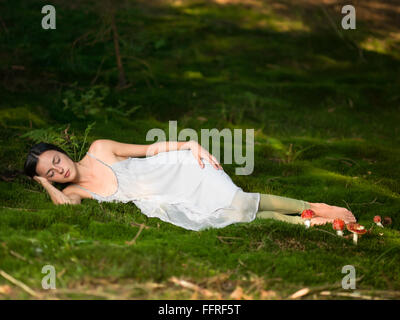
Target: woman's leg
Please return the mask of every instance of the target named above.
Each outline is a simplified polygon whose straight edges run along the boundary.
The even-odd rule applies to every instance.
[[[304,210],[310,208],[310,204],[306,201],[268,194],[260,194],[260,202],[258,211],[255,217],[266,219],[273,219],[289,223],[296,224],[303,224],[304,222],[300,216],[291,216],[288,214],[300,213]]]
[[[331,206],[324,203],[311,203],[306,201],[268,194],[260,194],[260,202],[257,217],[264,218],[270,218],[293,223],[301,223],[302,220],[300,216],[286,216],[289,214],[296,213],[301,214],[303,210],[309,209],[313,210],[317,217],[311,219],[311,225],[320,224],[324,224],[328,222],[332,222],[336,218],[344,219],[345,223],[356,222],[354,215],[347,209],[335,206]]]
[[[260,194],[260,198],[259,211],[273,211],[285,214],[298,213],[302,213],[302,211],[310,208],[310,203],[306,202],[306,201],[285,197],[268,194]]]
[[[256,215],[257,218],[268,219],[272,219],[289,223],[294,224],[304,224],[303,220],[300,216],[296,216],[286,215],[279,212],[273,211],[258,211]]]

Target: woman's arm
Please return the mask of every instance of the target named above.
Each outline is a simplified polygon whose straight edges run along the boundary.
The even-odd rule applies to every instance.
[[[35,176],[34,179],[38,182],[45,188],[49,195],[53,203],[57,205],[62,204],[80,204],[81,202],[81,197],[78,195],[74,193],[69,193],[68,191],[65,193],[59,190],[50,183],[46,178]]]
[[[192,140],[187,142],[168,141],[158,142],[148,145],[142,145],[121,143],[113,140],[101,139],[102,140],[97,140],[92,143],[91,148],[101,148],[102,150],[106,149],[117,156],[126,157],[138,157],[145,156],[147,157],[155,155],[159,153],[177,150],[191,150],[193,154],[198,161],[201,167],[205,167],[201,160],[202,158],[207,160],[217,169],[222,169],[216,158],[195,141]]]
[[[165,152],[169,151],[191,149],[193,142],[183,142],[169,141],[157,142],[149,145],[129,144],[106,139],[101,139],[94,141],[91,145],[90,149],[99,149],[106,150],[110,151],[117,156],[126,157],[133,157],[152,156],[157,154],[161,152]]]
[[[150,145],[148,147],[146,156],[152,156],[162,152],[165,152],[179,150],[189,150],[193,149],[195,145],[195,141],[182,142],[174,141],[163,141],[161,142],[157,142]]]
[[[192,140],[191,141],[185,142],[168,141],[166,142],[158,142],[151,145],[150,146],[148,151],[150,154],[155,151],[154,155],[155,154],[162,152],[177,150],[191,150],[193,155],[197,160],[200,166],[204,169],[204,164],[201,159],[207,159],[211,165],[213,165],[215,169],[222,169],[222,167],[214,156],[211,154],[199,144],[196,141]]]

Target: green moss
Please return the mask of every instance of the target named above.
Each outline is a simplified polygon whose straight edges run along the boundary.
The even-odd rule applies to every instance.
[[[172,275],[201,280],[230,271],[235,279],[255,275],[271,280],[269,288],[288,295],[300,288],[339,283],[343,276],[340,269],[345,265],[355,265],[358,276],[363,276],[360,288],[399,290],[400,201],[399,134],[398,45],[393,39],[378,36],[365,21],[357,21],[357,29],[341,38],[326,22],[326,18],[319,9],[294,3],[289,10],[276,10],[268,5],[256,9],[239,5],[219,5],[201,1],[184,2],[180,5],[151,5],[132,2],[117,10],[116,18],[126,76],[130,86],[123,90],[114,90],[118,80],[113,43],[98,9],[85,2],[73,6],[60,2],[57,14],[57,32],[44,32],[39,28],[26,28],[40,21],[39,1],[14,1],[12,6],[0,7],[2,18],[9,32],[1,34],[2,46],[0,68],[8,78],[0,89],[0,177],[0,268],[33,288],[41,288],[42,265],[53,264],[59,274],[58,285],[65,288],[72,282],[90,278],[133,279],[140,281],[167,281]],[[97,120],[90,139],[112,139],[127,143],[146,143],[146,132],[157,127],[168,133],[168,120],[177,120],[179,129],[192,128],[199,133],[201,129],[255,129],[255,168],[250,176],[235,176],[235,164],[222,164],[235,183],[246,191],[268,193],[350,208],[360,222],[369,228],[376,214],[393,217],[393,225],[382,230],[375,228],[355,246],[348,240],[335,237],[330,225],[307,229],[275,221],[257,219],[253,222],[194,232],[143,215],[134,204],[99,203],[85,199],[80,206],[54,206],[41,187],[16,172],[21,171],[31,141],[20,137],[26,130],[70,125],[71,130],[82,135],[90,120]],[[63,96],[74,82],[82,93],[99,84],[111,89],[101,108],[116,108],[121,105],[124,112],[135,106],[142,106],[126,117],[114,113],[108,118],[80,120],[63,108]],[[126,244],[138,234],[140,222],[146,225],[134,244]],[[367,48],[361,51],[351,43]]]

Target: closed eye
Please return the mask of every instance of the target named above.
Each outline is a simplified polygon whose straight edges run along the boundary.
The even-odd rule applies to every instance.
[[[53,164],[59,164],[61,160],[59,157],[58,159],[55,163],[54,159],[55,161],[55,158],[53,158]],[[53,174],[49,175],[49,177],[53,177],[54,175],[54,171],[55,170],[51,169],[51,173]]]

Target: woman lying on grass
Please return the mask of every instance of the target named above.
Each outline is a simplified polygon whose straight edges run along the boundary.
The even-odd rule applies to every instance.
[[[95,199],[99,202],[133,202],[147,217],[157,217],[162,220],[190,230],[201,230],[209,227],[221,228],[234,223],[253,221],[256,217],[276,219],[290,223],[303,224],[302,217],[288,214],[299,213],[306,209],[312,209],[316,215],[311,221],[311,225],[324,224],[338,218],[342,219],[347,223],[357,221],[348,209],[320,203],[310,203],[305,201],[267,194],[245,192],[233,183],[231,179],[224,171],[216,158],[194,141],[186,142],[159,142],[148,145],[125,144],[110,140],[96,140],[91,145],[85,157],[78,162],[74,162],[63,150],[53,144],[39,143],[31,148],[24,166],[25,173],[38,182],[46,189],[55,204],[80,204],[83,198]],[[71,183],[61,191],[53,186],[52,182]]]

